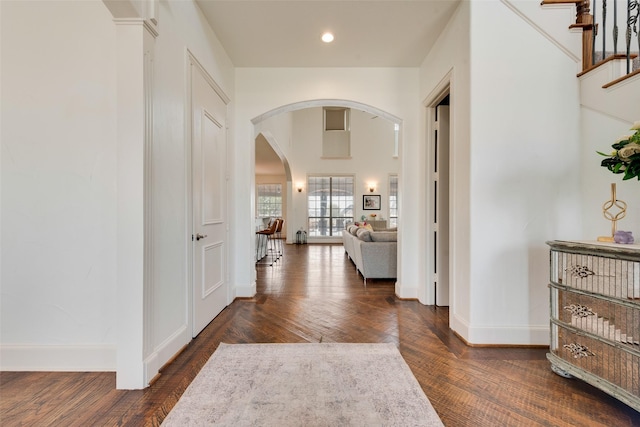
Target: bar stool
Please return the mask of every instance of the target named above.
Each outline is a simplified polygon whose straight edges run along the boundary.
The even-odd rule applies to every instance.
[[[267,223],[267,228],[262,229],[255,232],[256,238],[256,250],[255,261],[257,262],[263,259],[267,255],[268,247],[267,249],[268,237],[271,228],[275,225],[275,220],[271,218],[268,224]]]
[[[285,220],[283,218],[279,218],[278,221],[278,225],[276,229],[274,238],[277,240],[277,245],[276,243],[278,250],[277,255],[277,259],[278,259],[283,256],[284,252],[283,251],[284,246],[283,245],[282,238],[282,234],[281,234],[283,226]]]
[[[262,262],[263,259],[269,257],[269,252],[273,252],[273,237],[278,226],[279,220],[277,219],[273,219],[268,228],[263,230],[257,231],[256,234],[259,239],[259,247],[266,246],[265,255],[259,259],[258,258],[257,264],[264,264],[269,261]],[[273,255],[272,258],[271,263],[268,265],[272,266],[277,259],[273,259]]]

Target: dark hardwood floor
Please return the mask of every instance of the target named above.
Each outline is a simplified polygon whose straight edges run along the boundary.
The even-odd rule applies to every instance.
[[[640,426],[640,413],[581,381],[564,379],[551,372],[543,349],[467,347],[448,328],[448,309],[422,305],[416,301],[399,300],[394,296],[394,281],[370,280],[366,288],[340,245],[292,245],[285,248],[285,256],[273,266],[258,266],[258,291],[255,298],[237,300],[224,310],[172,363],[165,367],[159,378],[146,390],[132,391],[115,390],[115,373],[0,372],[0,426],[128,426],[159,425],[200,369],[220,343],[327,342],[390,342],[396,344],[446,426]]]

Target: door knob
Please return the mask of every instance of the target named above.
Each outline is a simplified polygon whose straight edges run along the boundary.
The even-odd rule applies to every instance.
[[[196,235],[196,240],[199,241],[201,239],[203,239],[207,237],[207,235],[202,235],[198,233]]]

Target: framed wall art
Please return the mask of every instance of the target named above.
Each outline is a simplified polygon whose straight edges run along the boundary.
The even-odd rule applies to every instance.
[[[363,195],[363,210],[380,210],[381,208],[381,196],[379,195]]]

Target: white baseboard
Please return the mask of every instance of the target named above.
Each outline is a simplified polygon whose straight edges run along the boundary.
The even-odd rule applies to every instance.
[[[103,344],[99,345],[38,345],[16,344],[1,344],[0,349],[0,370],[5,371],[56,371],[79,372],[116,372],[116,345]]]
[[[395,281],[395,293],[398,298],[405,299],[418,299],[418,286],[409,286],[401,284],[400,281]]]
[[[484,326],[476,327],[471,325],[459,318],[453,316],[450,321],[450,328],[459,335],[471,345],[511,345],[534,346],[544,346],[549,345],[550,335],[550,329],[549,325],[538,326],[532,325],[503,327],[505,326]]]
[[[257,286],[255,280],[254,282],[246,286],[238,286],[234,288],[235,292],[234,298],[253,298],[255,295]]]
[[[501,327],[490,326],[492,327],[475,327],[470,329],[469,344],[502,345],[549,345],[549,326],[539,326],[502,327]]]
[[[449,320],[449,328],[465,340],[468,341],[469,331],[469,327],[468,323],[459,317],[454,314],[450,313]],[[449,309],[452,310],[451,306]]]
[[[145,378],[144,377],[145,384],[148,384],[158,373],[160,369],[189,343],[191,339],[188,326],[185,324],[179,328],[156,348],[154,352],[147,357],[144,362]]]

